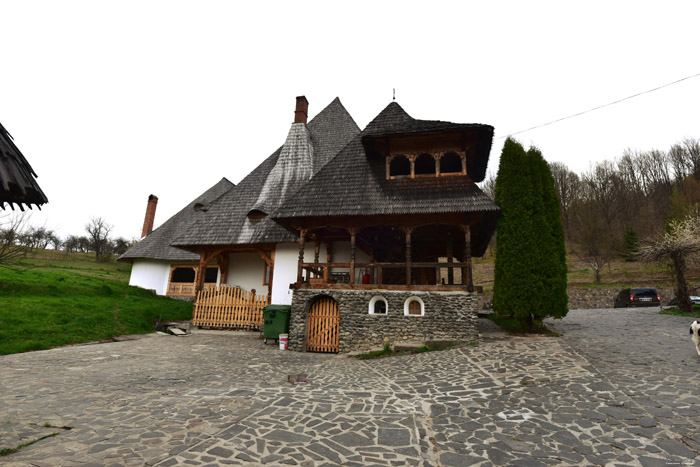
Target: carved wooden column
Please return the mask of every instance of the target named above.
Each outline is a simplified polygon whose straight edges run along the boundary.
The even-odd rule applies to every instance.
[[[460,154],[462,165],[462,175],[467,175],[466,155],[466,153],[465,152],[464,154]]]
[[[450,285],[454,284],[454,270],[452,266],[453,260],[453,241],[452,236],[450,232],[448,232],[447,247],[446,245],[447,262],[449,266],[447,270],[447,283]]]
[[[415,161],[417,156],[415,155],[407,155],[410,165],[410,177],[411,179],[415,178]]]
[[[412,258],[411,235],[413,227],[404,227],[406,238],[405,237],[406,243],[406,285],[411,286],[411,274]]]
[[[300,229],[300,246],[299,253],[298,266],[297,283],[302,283],[303,275],[303,269],[302,264],[304,261],[305,237],[307,233],[307,229]]]
[[[439,153],[438,154],[434,154],[432,155],[435,161],[435,169],[436,177],[440,177],[440,163],[441,157],[445,154]]]
[[[463,228],[465,234],[464,261],[468,265],[463,268],[463,284],[466,284],[468,292],[473,292],[474,288],[473,286],[472,271],[471,248],[471,234],[469,225],[464,225]]]
[[[326,266],[324,269],[324,283],[328,284],[329,283],[330,275],[330,267],[329,265],[332,261],[332,243],[327,241],[326,246]]]
[[[319,238],[315,235],[314,244],[314,263],[318,264],[319,262],[320,246],[320,242]],[[313,275],[318,278],[318,276],[317,272]]]
[[[355,266],[356,244],[356,234],[357,228],[351,228],[347,230],[349,230],[350,234],[351,245],[350,256],[350,283],[351,285],[355,283]]]

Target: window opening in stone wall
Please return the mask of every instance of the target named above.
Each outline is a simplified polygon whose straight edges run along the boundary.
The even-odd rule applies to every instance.
[[[448,153],[441,157],[440,162],[440,173],[462,173],[462,158],[457,154],[452,152]]]
[[[411,172],[409,159],[405,156],[400,155],[393,158],[390,163],[390,176],[409,176]]]
[[[381,296],[375,296],[370,300],[369,307],[369,314],[386,314],[388,307],[387,302],[385,298]]]
[[[435,175],[436,171],[436,162],[434,158],[429,154],[421,154],[415,161],[415,175]]]
[[[179,267],[174,269],[172,273],[171,282],[176,283],[193,283],[195,280],[195,269],[192,267]]]
[[[417,297],[409,297],[404,304],[404,314],[410,316],[424,316],[424,305],[421,299]]]

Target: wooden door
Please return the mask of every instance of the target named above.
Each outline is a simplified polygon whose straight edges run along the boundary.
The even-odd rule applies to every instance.
[[[312,305],[309,315],[307,329],[307,341],[306,350],[318,352],[338,352],[339,348],[339,327],[340,317],[339,308],[337,302],[331,298],[321,298]]]

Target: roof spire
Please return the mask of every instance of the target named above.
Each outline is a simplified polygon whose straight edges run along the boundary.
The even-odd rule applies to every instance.
[[[395,101],[395,88],[393,88],[393,99],[391,100]]]

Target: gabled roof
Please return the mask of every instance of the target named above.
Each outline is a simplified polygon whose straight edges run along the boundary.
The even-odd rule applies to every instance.
[[[296,242],[297,237],[268,216],[256,221],[248,218],[248,214],[254,209],[269,214],[307,182],[312,173],[319,170],[343,147],[361,131],[337,97],[330,104],[308,123],[303,131],[296,125],[305,125],[301,123],[293,124],[286,142],[230,191],[213,203],[205,213],[200,213],[181,228],[171,245],[182,247],[194,247],[202,245],[224,245]],[[299,167],[299,176],[284,178],[284,174],[289,168],[286,164],[295,160],[305,167]],[[275,188],[275,183],[282,181],[289,183],[284,190]],[[295,141],[300,144],[295,149],[288,146]],[[310,156],[312,171],[307,170]],[[303,156],[295,151],[303,149]],[[312,148],[307,145],[310,137]],[[267,191],[262,193],[267,185]]]
[[[17,204],[23,211],[22,203],[31,208],[32,203],[38,207],[49,201],[35,180],[37,176],[26,159],[14,143],[11,136],[0,123],[0,208],[4,209],[7,202],[13,209],[13,204]]]
[[[175,261],[198,261],[200,255],[170,246],[172,240],[182,226],[199,213],[193,207],[197,204],[202,204],[204,209],[222,195],[232,189],[235,185],[225,178],[221,180],[187,205],[187,206],[167,220],[160,226],[147,235],[138,243],[118,258],[119,261],[130,262],[135,259],[153,259]]]

